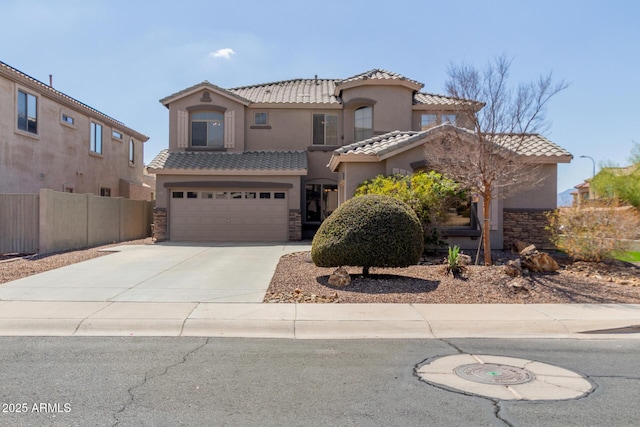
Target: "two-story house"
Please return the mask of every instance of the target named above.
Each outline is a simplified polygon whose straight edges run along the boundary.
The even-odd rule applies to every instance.
[[[51,82],[47,85],[0,61],[0,194],[16,193],[29,194],[38,193],[41,188],[64,192],[89,193],[96,195],[151,200],[152,187],[144,183],[143,145],[149,138],[122,123],[79,101],[53,88]]]
[[[388,71],[372,70],[346,79],[299,79],[227,89],[219,87],[206,81],[166,97],[159,101],[169,109],[169,146],[150,163],[149,170],[157,176],[157,202],[154,220],[156,239],[207,241],[273,241],[300,240],[305,230],[313,230],[341,203],[352,197],[359,183],[380,174],[411,173],[425,168],[424,143],[448,126],[469,126],[462,109],[462,100],[421,92],[423,84]],[[556,163],[571,161],[569,153],[539,135],[533,135],[527,145],[527,155],[545,165],[546,182],[543,188],[494,204],[496,214],[492,222],[492,239],[496,248],[502,247],[504,215],[510,209],[518,214],[553,209],[556,205]],[[465,247],[477,246],[478,222],[472,213],[471,201],[452,214],[450,238]]]

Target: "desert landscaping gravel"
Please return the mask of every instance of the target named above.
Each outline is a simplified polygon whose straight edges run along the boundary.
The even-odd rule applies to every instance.
[[[533,273],[525,277],[512,278],[504,273],[504,265],[500,265],[515,256],[507,252],[495,253],[495,266],[469,266],[465,278],[454,278],[443,274],[443,257],[432,257],[424,260],[424,265],[389,269],[371,268],[371,277],[365,278],[361,276],[362,268],[347,267],[352,280],[351,284],[340,288],[328,284],[328,277],[336,268],[320,268],[311,263],[309,252],[298,252],[282,257],[274,275],[264,301],[269,302],[332,303],[412,303],[447,304],[538,303],[640,303],[640,266],[623,262],[600,263],[572,262],[567,256],[553,255],[562,268],[556,273]]]
[[[436,256],[424,259],[421,265],[393,269],[371,268],[371,277],[365,278],[361,276],[361,268],[347,267],[353,281],[347,286],[340,288],[328,285],[328,277],[336,268],[318,268],[311,262],[309,252],[299,252],[283,256],[277,267],[264,300],[267,302],[327,303],[457,303],[461,304],[482,303],[629,303],[640,304],[640,266],[621,262],[594,263],[582,262],[572,262],[568,257],[554,254],[562,269],[555,273],[533,273],[527,277],[511,278],[504,273],[504,262],[515,257],[509,252],[495,253],[496,266],[469,266],[464,278],[454,278],[443,274],[443,256]],[[101,256],[109,256],[108,248],[125,244],[153,244],[150,238],[61,253],[0,259],[0,284],[28,276]]]

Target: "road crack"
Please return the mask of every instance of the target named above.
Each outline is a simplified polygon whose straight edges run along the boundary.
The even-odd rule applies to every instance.
[[[129,395],[129,399],[118,411],[113,414],[115,421],[112,425],[114,427],[118,426],[120,422],[119,416],[129,409],[135,402],[135,390],[145,386],[148,381],[166,375],[171,369],[183,364],[187,361],[190,356],[205,346],[210,342],[211,338],[207,338],[203,343],[185,353],[179,361],[166,366],[163,368],[153,368],[145,372],[143,380],[139,383],[130,387],[127,391]]]

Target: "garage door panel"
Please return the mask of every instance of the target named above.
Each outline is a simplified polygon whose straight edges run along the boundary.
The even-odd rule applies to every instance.
[[[244,193],[237,191],[219,191],[215,194],[222,198],[209,198],[201,196],[212,191],[199,192],[197,198],[171,198],[170,215],[170,240],[197,241],[283,241],[288,239],[288,207],[286,199],[275,199],[273,191],[270,198],[248,198],[254,194],[265,194],[269,192],[250,190]],[[234,194],[237,198],[229,198]]]

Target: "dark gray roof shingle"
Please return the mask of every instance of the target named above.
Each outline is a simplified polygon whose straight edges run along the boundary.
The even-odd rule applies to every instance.
[[[160,152],[147,167],[151,169],[159,170],[168,169],[181,169],[188,170],[192,169],[207,170],[245,170],[280,171],[307,170],[307,156],[305,151],[259,151],[237,152],[192,152],[188,151],[170,152],[165,149]]]

